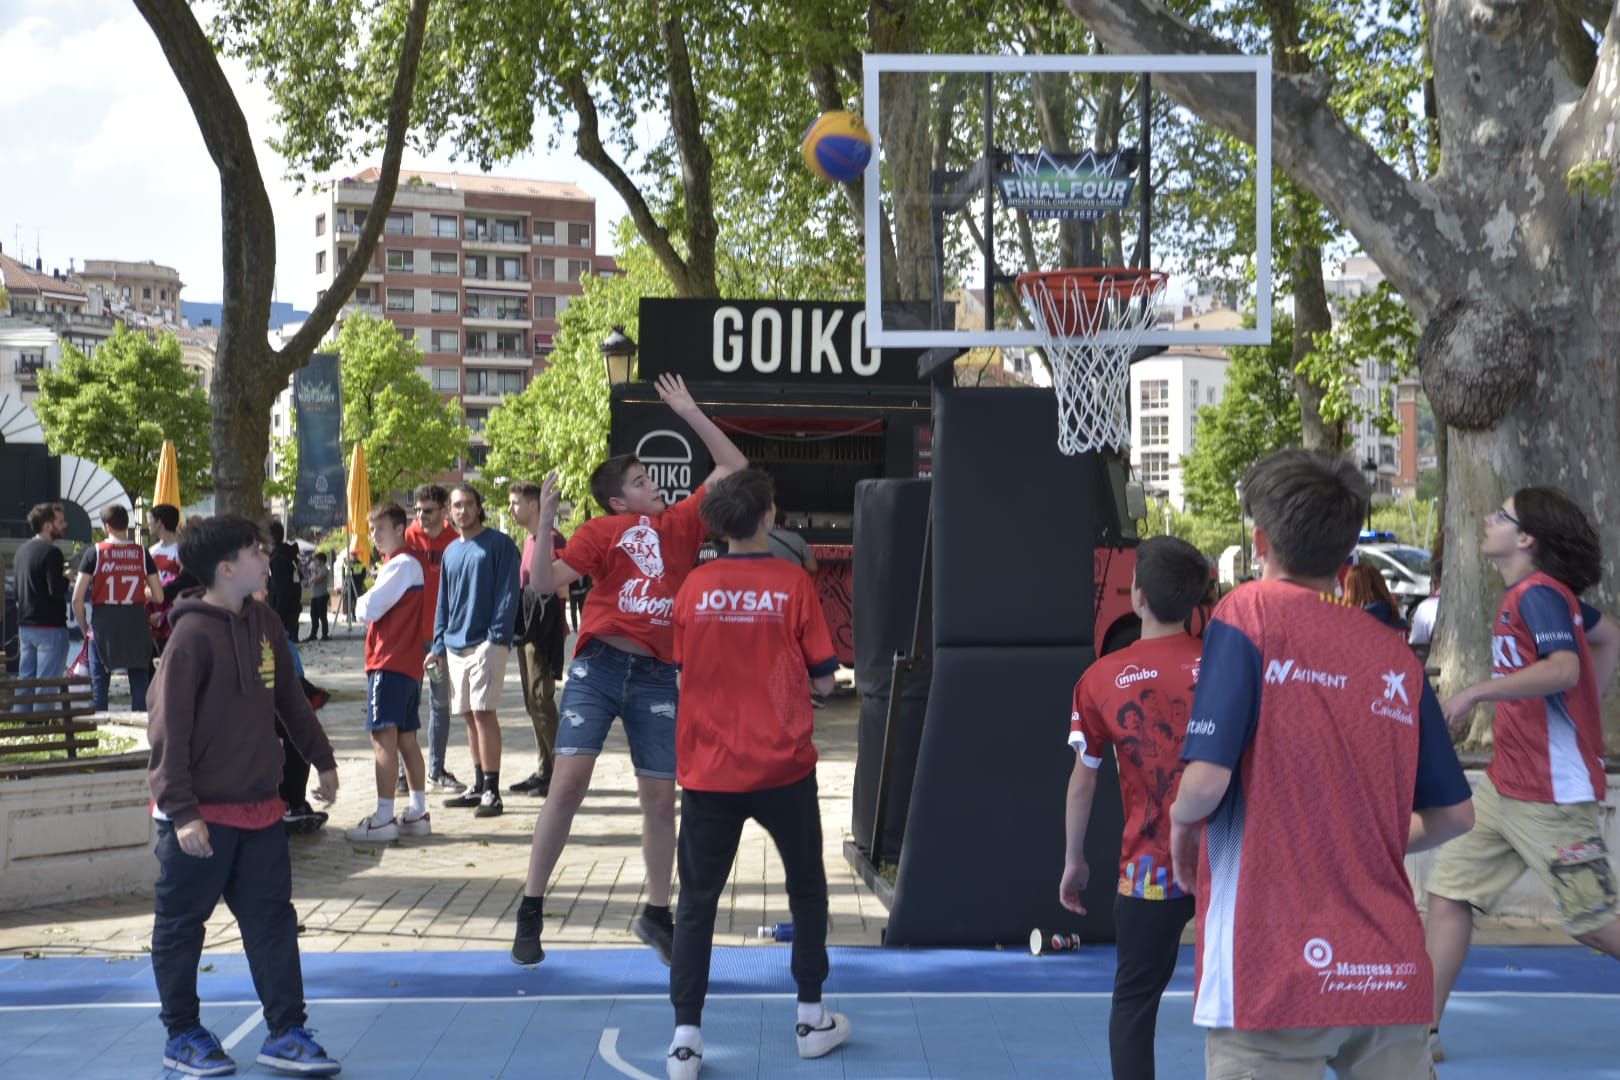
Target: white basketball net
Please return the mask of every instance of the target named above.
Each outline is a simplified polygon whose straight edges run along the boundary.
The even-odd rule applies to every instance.
[[[1129,441],[1129,363],[1139,340],[1154,320],[1153,298],[1168,280],[1163,273],[1134,271],[1113,276],[1100,272],[1085,280],[1067,276],[1054,280],[1038,275],[1021,276],[1017,287],[1032,322],[1041,333],[1053,377],[1059,412],[1058,449],[1067,456],[1095,451],[1106,446],[1121,450]]]

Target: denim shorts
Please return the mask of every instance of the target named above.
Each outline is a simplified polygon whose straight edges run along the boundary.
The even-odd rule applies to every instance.
[[[570,662],[561,700],[556,755],[599,755],[615,716],[623,721],[635,773],[643,777],[674,780],[676,763],[675,730],[678,703],[677,666],[653,658],[631,655],[593,639]]]
[[[387,670],[375,670],[367,673],[367,698],[365,719],[366,731],[373,732],[387,728],[394,728],[402,734],[420,730],[420,682],[398,672]]]

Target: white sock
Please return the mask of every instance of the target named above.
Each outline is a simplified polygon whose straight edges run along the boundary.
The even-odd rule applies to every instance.
[[[700,1029],[697,1025],[677,1025],[671,1045],[671,1050],[683,1046],[691,1049],[701,1054],[703,1047],[703,1042]]]
[[[412,818],[419,818],[427,812],[426,801],[426,794],[424,790],[412,790],[409,794],[409,807],[408,816]]]
[[[813,1027],[819,1027],[824,1024],[825,1016],[825,1010],[821,1002],[810,1003],[800,1002],[797,1006],[797,1023],[807,1024]]]
[[[378,797],[377,806],[373,816],[373,823],[382,826],[394,818],[394,810],[395,800],[391,798]]]

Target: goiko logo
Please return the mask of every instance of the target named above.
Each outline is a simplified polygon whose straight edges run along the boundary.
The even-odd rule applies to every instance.
[[[637,525],[633,526],[622,534],[617,545],[630,557],[642,574],[651,579],[661,579],[664,573],[664,563],[662,559],[660,539],[656,530],[651,526],[649,518],[643,516]]]
[[[653,482],[663,494],[666,506],[690,495],[693,489],[693,453],[691,445],[683,435],[673,430],[659,429],[648,433],[638,441],[635,452]]]
[[[1318,970],[1327,968],[1332,964],[1334,954],[1330,943],[1323,938],[1312,938],[1306,942],[1303,952],[1303,958],[1307,964]]]
[[[1384,700],[1393,701],[1398,697],[1402,704],[1411,705],[1404,684],[1407,673],[1399,673],[1392,670],[1382,676],[1384,683]]]

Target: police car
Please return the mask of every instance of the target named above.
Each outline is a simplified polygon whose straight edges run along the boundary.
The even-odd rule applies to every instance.
[[[1372,565],[1379,570],[1403,614],[1409,619],[1414,607],[1431,593],[1430,551],[1422,548],[1400,543],[1395,533],[1386,531],[1362,531],[1354,553],[1355,562]]]

